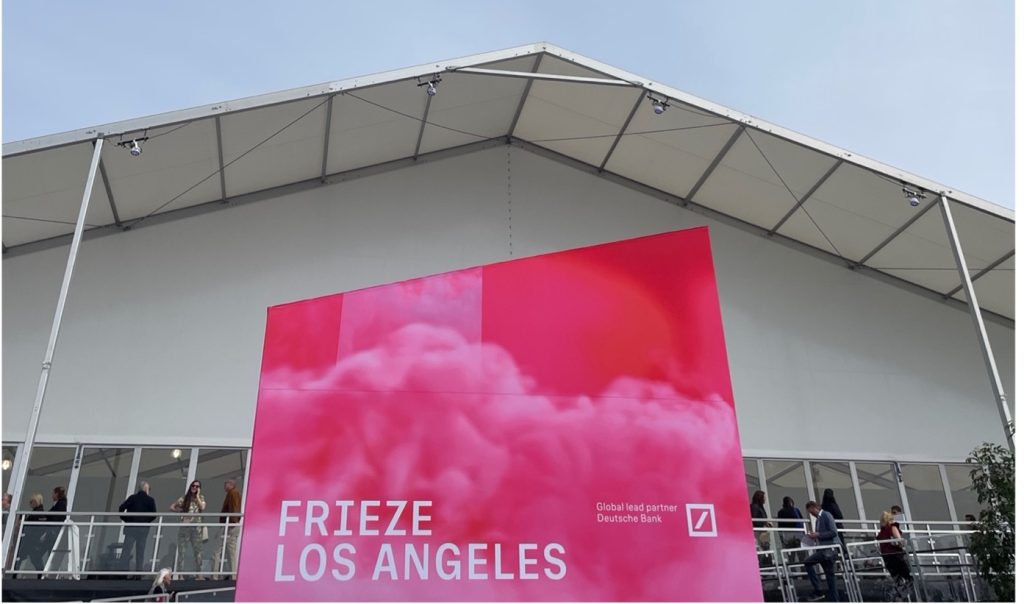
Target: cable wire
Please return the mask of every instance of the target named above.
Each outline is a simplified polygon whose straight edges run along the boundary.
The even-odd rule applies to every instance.
[[[456,128],[443,125],[412,115],[400,111],[369,100],[347,91],[344,96],[350,96],[368,104],[379,108],[416,121],[447,130],[465,135],[475,137],[484,140],[490,139],[495,137],[481,135]]]
[[[4,214],[1,217],[6,218],[30,221],[74,226],[77,225],[77,222],[29,217]],[[85,223],[84,226],[94,228],[101,226],[93,224]]]
[[[134,220],[129,226],[134,227],[138,225],[172,203],[210,179],[219,174],[224,170],[281,133],[329,101],[331,97],[327,96],[324,100],[317,104],[270,135],[254,145],[238,156],[199,181],[173,197],[142,217]]]
[[[748,129],[744,128],[744,132],[765,161],[779,180],[789,193],[795,202],[800,203],[800,199],[792,190],[775,167],[750,133]],[[845,259],[831,239],[820,226],[807,209],[804,204],[800,204],[800,208],[822,236],[829,244],[836,255]]]
[[[623,137],[628,136],[654,134],[684,131],[689,130],[726,125],[735,125],[734,122],[720,122],[718,123],[690,126],[643,131],[627,132],[622,133]],[[618,132],[612,134],[592,135],[572,137],[551,138],[545,139],[535,139],[529,142],[533,143],[552,142],[557,142],[606,138],[613,138],[619,136]]]

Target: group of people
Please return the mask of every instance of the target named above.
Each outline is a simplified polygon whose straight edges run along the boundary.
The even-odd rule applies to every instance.
[[[44,498],[42,494],[34,494],[29,501],[29,506],[32,513],[25,516],[25,522],[45,523],[49,525],[32,525],[25,527],[21,547],[23,559],[27,559],[31,561],[35,569],[40,570],[44,568],[48,556],[52,550],[60,534],[60,525],[66,518],[68,501],[65,489],[61,487],[55,487],[51,494],[53,504],[48,511],[44,505]],[[4,498],[5,509],[9,510],[11,499],[7,493]]]
[[[48,511],[43,508],[43,495],[35,494],[28,500],[32,512],[23,517],[28,524],[23,527],[20,549],[22,560],[29,560],[37,571],[42,571],[59,535],[60,526],[67,516],[68,501],[64,487],[56,487],[53,491],[53,505]],[[144,560],[151,523],[157,519],[156,502],[150,494],[150,483],[140,480],[136,492],[119,505],[118,510],[124,523],[124,536],[119,557],[124,569],[141,573],[148,570]],[[202,522],[207,507],[200,480],[190,482],[189,489],[170,506],[170,510],[181,514],[177,535],[178,571],[184,571],[186,557],[190,560],[197,579],[203,579],[203,548],[209,537],[208,526]],[[225,526],[225,571],[232,574],[237,573],[238,546],[240,529],[241,495],[233,479],[224,482],[225,495],[221,510],[220,523]],[[162,569],[153,584],[153,589],[166,590],[170,580],[170,570]],[[11,503],[9,494],[4,495],[4,512],[8,511]],[[134,551],[134,567],[130,567],[131,556]],[[51,522],[54,526],[34,524]]]
[[[814,530],[804,526],[803,516],[791,497],[784,497],[782,506],[777,515],[781,529],[791,529],[793,533],[783,533],[782,541],[783,547],[796,547],[802,544],[834,547],[817,549],[803,561],[813,590],[812,600],[822,600],[827,596],[830,601],[839,602],[836,585],[834,564],[837,556],[837,545],[845,551],[846,547],[844,536],[841,532],[843,515],[832,489],[824,489],[821,504],[812,500],[805,504],[806,512],[815,519]],[[898,522],[903,516],[902,508],[894,504],[890,509],[881,513],[880,530],[876,536],[885,567],[895,582],[898,590],[903,591],[912,584],[911,572],[902,541],[903,537]],[[766,509],[766,494],[759,490],[753,494],[750,507],[754,528],[764,528],[770,526]],[[765,530],[757,535],[759,547],[768,548],[770,543],[770,536]],[[821,582],[815,567],[820,565],[825,574],[827,591],[822,589]]]
[[[177,550],[179,557],[180,570],[184,570],[187,551],[191,553],[190,557],[197,579],[203,579],[203,555],[204,545],[209,539],[208,526],[204,525],[202,514],[206,512],[207,503],[203,494],[201,481],[195,480],[190,483],[188,490],[170,506],[170,510],[182,514],[177,535]],[[121,517],[124,522],[135,526],[125,526],[125,538],[121,554],[126,560],[134,548],[136,571],[145,570],[143,559],[150,524],[156,518],[150,514],[156,513],[155,500],[149,495],[150,485],[144,481],[139,483],[139,490],[120,505],[118,511],[125,515]],[[225,527],[225,567],[227,572],[236,574],[240,516],[241,510],[241,496],[233,479],[224,482],[225,495],[219,520]],[[155,587],[161,584],[162,578],[158,575]]]

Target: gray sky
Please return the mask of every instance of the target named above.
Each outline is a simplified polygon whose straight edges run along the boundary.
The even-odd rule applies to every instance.
[[[357,2],[181,1],[174,2],[35,0],[3,3],[3,141],[7,142],[114,121],[525,44],[543,40],[1006,206],[1013,207],[1013,3],[1009,0],[893,0],[800,1],[710,0],[644,2],[499,0]]]

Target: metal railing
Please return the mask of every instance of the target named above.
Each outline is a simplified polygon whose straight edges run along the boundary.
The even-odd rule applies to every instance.
[[[903,536],[900,540],[876,540],[877,523],[859,519],[842,521],[848,528],[839,529],[842,540],[841,544],[825,546],[810,546],[806,539],[801,543],[809,527],[809,519],[769,519],[757,521],[767,523],[753,528],[765,598],[793,602],[804,599],[811,590],[803,560],[817,549],[834,550],[836,584],[848,601],[985,601],[990,595],[988,588],[981,579],[969,550],[971,536],[974,532],[970,523],[950,522],[904,522],[900,524]],[[880,546],[887,543],[900,544],[912,578],[908,584],[898,583],[886,569]],[[797,523],[803,528],[792,528]]]
[[[77,512],[54,514],[18,511],[13,520],[19,524],[12,549],[4,559],[4,578],[45,578],[76,579],[96,577],[122,578],[126,576],[155,577],[160,568],[171,568],[175,577],[193,576],[199,579],[228,579],[234,575],[243,522],[243,514],[202,513],[185,516],[174,512],[157,513]],[[152,522],[124,522],[121,517],[155,518]],[[24,519],[29,515],[53,518],[44,521]],[[136,555],[135,548],[141,548],[143,555]]]
[[[176,601],[180,602],[189,601],[233,601],[234,587],[227,587],[201,590],[193,590],[177,592],[129,596],[110,598],[94,599],[90,602],[161,602]]]

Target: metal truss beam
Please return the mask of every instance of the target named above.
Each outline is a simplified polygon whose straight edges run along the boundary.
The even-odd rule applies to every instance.
[[[1010,258],[1014,256],[1016,250],[1011,250],[971,277],[971,281],[975,282],[986,274],[993,270]],[[952,296],[959,292],[963,287],[961,284],[945,294],[947,298]]]
[[[331,95],[328,100],[326,108],[326,112],[322,159],[320,177],[321,182],[326,182],[330,135],[332,120],[333,106],[333,102],[336,95]]]
[[[220,116],[215,116],[215,126],[217,142],[219,169],[219,176],[221,188],[221,200],[223,201],[227,199],[225,167],[223,148],[221,120]]]
[[[420,125],[414,152],[412,157],[416,159],[419,157],[421,145],[433,97],[434,96],[426,95],[426,101],[422,117],[420,121]]]
[[[864,266],[866,262],[884,248],[896,238],[904,232],[938,203],[940,197],[936,196],[935,198],[891,234],[884,240],[857,262],[852,268],[860,268]]]
[[[766,236],[768,231],[766,228],[729,215],[683,198],[679,196],[607,170],[600,172],[596,166],[530,142],[514,138],[512,144],[542,157],[554,160],[584,172],[589,173],[660,200],[711,218],[726,225],[760,236]],[[959,300],[945,298],[941,293],[890,274],[865,266],[862,274],[955,308],[963,310],[965,305]],[[836,254],[777,233],[772,239],[778,243],[845,268],[850,268],[850,260]],[[987,319],[1011,329],[1015,328],[1015,320],[990,310],[982,310]]]
[[[637,100],[628,115],[624,121],[622,126],[599,167],[599,171],[603,171],[613,153],[631,122],[643,100],[647,97],[647,90],[642,90]]]
[[[533,77],[526,82],[523,92],[516,109],[507,132],[507,137],[512,137],[532,87],[534,80]],[[539,53],[535,59],[531,71],[534,75],[538,70],[544,55]]]
[[[1013,429],[1013,419],[994,357],[968,268],[948,201],[945,195],[941,195],[939,206],[960,277],[969,312],[979,343],[991,386],[1001,418],[1008,446],[1012,454],[1015,449]]]
[[[640,86],[640,83],[616,79],[599,78],[526,72],[469,67],[448,69],[453,72],[501,77],[545,80],[572,83],[633,87]]]
[[[114,195],[113,195],[109,179],[104,163],[101,156],[99,163],[99,171],[105,190],[108,199],[114,222],[117,227],[123,227],[116,205]]]
[[[685,197],[683,207],[692,202],[693,198],[706,182],[745,130],[745,126],[741,124],[737,128],[717,154],[701,176]]]
[[[774,236],[778,231],[793,214],[804,205],[804,204],[832,175],[843,163],[843,159],[838,159],[830,168],[797,202],[769,231],[768,236]]]

